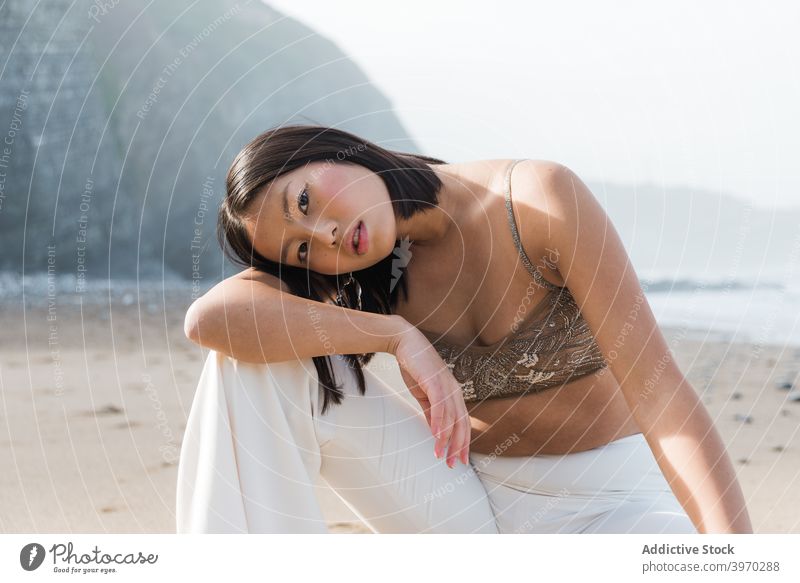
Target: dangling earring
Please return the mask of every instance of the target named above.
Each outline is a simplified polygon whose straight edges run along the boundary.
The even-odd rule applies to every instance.
[[[352,307],[346,304],[344,297],[343,288],[346,288],[351,285],[355,285],[357,301],[357,309],[362,310],[362,303],[361,296],[362,292],[360,284],[353,276],[351,271],[348,279],[341,288],[337,288],[337,295],[335,301],[339,306],[348,308]]]

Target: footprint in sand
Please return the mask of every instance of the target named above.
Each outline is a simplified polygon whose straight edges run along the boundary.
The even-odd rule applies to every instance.
[[[83,413],[85,415],[104,416],[121,414],[125,411],[123,409],[112,404],[110,404],[105,406],[91,411],[87,411]]]
[[[141,426],[141,423],[140,423],[136,421],[126,421],[128,422],[123,422],[116,425],[115,424],[115,428],[122,429],[131,429],[136,428]]]

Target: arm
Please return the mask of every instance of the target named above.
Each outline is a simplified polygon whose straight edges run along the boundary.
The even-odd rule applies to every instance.
[[[194,342],[242,361],[260,363],[278,362],[334,354],[349,354],[379,352],[393,352],[399,335],[411,326],[401,316],[377,314],[348,309],[299,297],[288,292],[288,288],[278,278],[250,268],[219,283],[191,304],[185,317],[184,330],[187,337]]]
[[[527,183],[535,193],[533,205],[525,210],[529,238],[551,234],[547,244],[556,249],[557,268],[571,292],[620,386],[629,407],[675,495],[700,533],[753,533],[741,488],[722,440],[696,392],[680,371],[658,326],[621,240],[605,212],[586,185],[569,169],[557,163],[542,161],[533,170],[529,164]],[[541,248],[543,243],[529,240],[530,248]]]

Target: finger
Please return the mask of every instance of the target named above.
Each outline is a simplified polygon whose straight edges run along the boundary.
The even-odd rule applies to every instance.
[[[455,436],[455,432],[459,425],[459,420],[461,417],[460,411],[464,408],[460,390],[460,387],[456,386],[455,392],[450,395],[447,406],[447,421],[446,434],[442,435],[441,451],[444,458],[446,449],[448,450],[448,454],[458,448],[461,444],[459,436]]]
[[[471,423],[469,413],[465,410],[463,417],[464,427],[463,444],[458,453],[460,461],[466,465],[469,463],[469,450],[471,439]]]
[[[452,468],[455,464],[461,449],[463,449],[463,443],[465,431],[463,420],[463,417],[455,420],[453,431],[451,437],[446,459],[447,465]]]
[[[433,436],[438,439],[438,435],[444,423],[445,411],[445,404],[441,396],[441,392],[438,388],[435,383],[431,383],[427,391],[428,399],[430,406],[430,425]]]
[[[448,444],[454,428],[455,416],[452,411],[452,403],[448,403],[446,406],[445,415],[442,423],[442,427],[436,442],[436,457],[443,458],[445,454]]]
[[[464,460],[467,459],[471,432],[471,425],[469,416],[465,408],[464,411],[459,419],[459,424],[461,428],[461,440],[458,449],[454,454],[456,458],[466,465],[468,463]]]

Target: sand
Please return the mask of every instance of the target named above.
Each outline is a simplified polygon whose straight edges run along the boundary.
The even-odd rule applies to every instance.
[[[181,440],[206,352],[183,337],[183,315],[191,297],[185,291],[139,297],[135,291],[110,297],[62,296],[50,307],[44,297],[31,297],[23,310],[20,296],[0,301],[0,388],[0,462],[5,471],[0,474],[0,531],[7,533],[174,533],[175,485]],[[783,387],[788,382],[800,387],[800,347],[731,343],[677,329],[664,329],[679,364],[714,418],[736,468],[756,533],[800,533],[800,409],[799,390]],[[331,532],[372,532],[329,491],[321,499]]]

